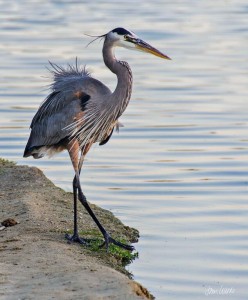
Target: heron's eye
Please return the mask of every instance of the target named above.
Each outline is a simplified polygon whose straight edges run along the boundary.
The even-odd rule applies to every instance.
[[[124,40],[130,42],[132,41],[132,37],[130,35],[126,34],[125,36],[124,34]]]

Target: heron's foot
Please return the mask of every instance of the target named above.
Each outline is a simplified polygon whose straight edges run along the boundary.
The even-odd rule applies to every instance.
[[[108,252],[109,246],[109,244],[113,244],[129,251],[132,251],[136,249],[131,245],[128,245],[115,240],[116,239],[113,239],[107,232],[104,236],[105,241],[98,247],[102,248],[104,246],[106,247],[106,251]]]
[[[68,243],[76,242],[83,245],[88,245],[88,240],[78,237],[80,236],[76,233],[75,233],[72,235],[66,234],[65,237],[68,241]]]

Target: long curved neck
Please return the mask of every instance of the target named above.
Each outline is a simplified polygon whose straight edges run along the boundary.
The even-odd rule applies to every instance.
[[[119,61],[116,59],[113,50],[113,46],[107,42],[105,40],[103,48],[103,57],[105,65],[115,74],[116,74],[118,82],[115,91],[112,93],[111,98],[112,103],[117,106],[117,104],[119,109],[118,116],[118,117],[123,113],[127,106],[129,102],[131,96],[132,88],[132,74],[131,69],[127,62]]]

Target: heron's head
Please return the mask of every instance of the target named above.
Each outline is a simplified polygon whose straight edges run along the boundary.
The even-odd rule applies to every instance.
[[[136,35],[134,33],[123,28],[116,28],[104,35],[105,39],[105,41],[113,43],[113,46],[122,47],[129,49],[134,50],[145,52],[152,54],[161,58],[170,60],[170,58],[169,57],[150,45],[141,39]]]

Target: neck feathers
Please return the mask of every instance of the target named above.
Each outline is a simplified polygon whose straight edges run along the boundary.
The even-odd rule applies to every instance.
[[[115,91],[112,93],[110,101],[112,107],[112,103],[116,112],[117,120],[126,108],[129,102],[131,96],[132,88],[132,72],[130,67],[128,63],[124,61],[120,61],[116,59],[113,50],[113,45],[109,44],[110,43],[105,42],[103,48],[103,57],[105,65],[117,76],[118,82]]]

